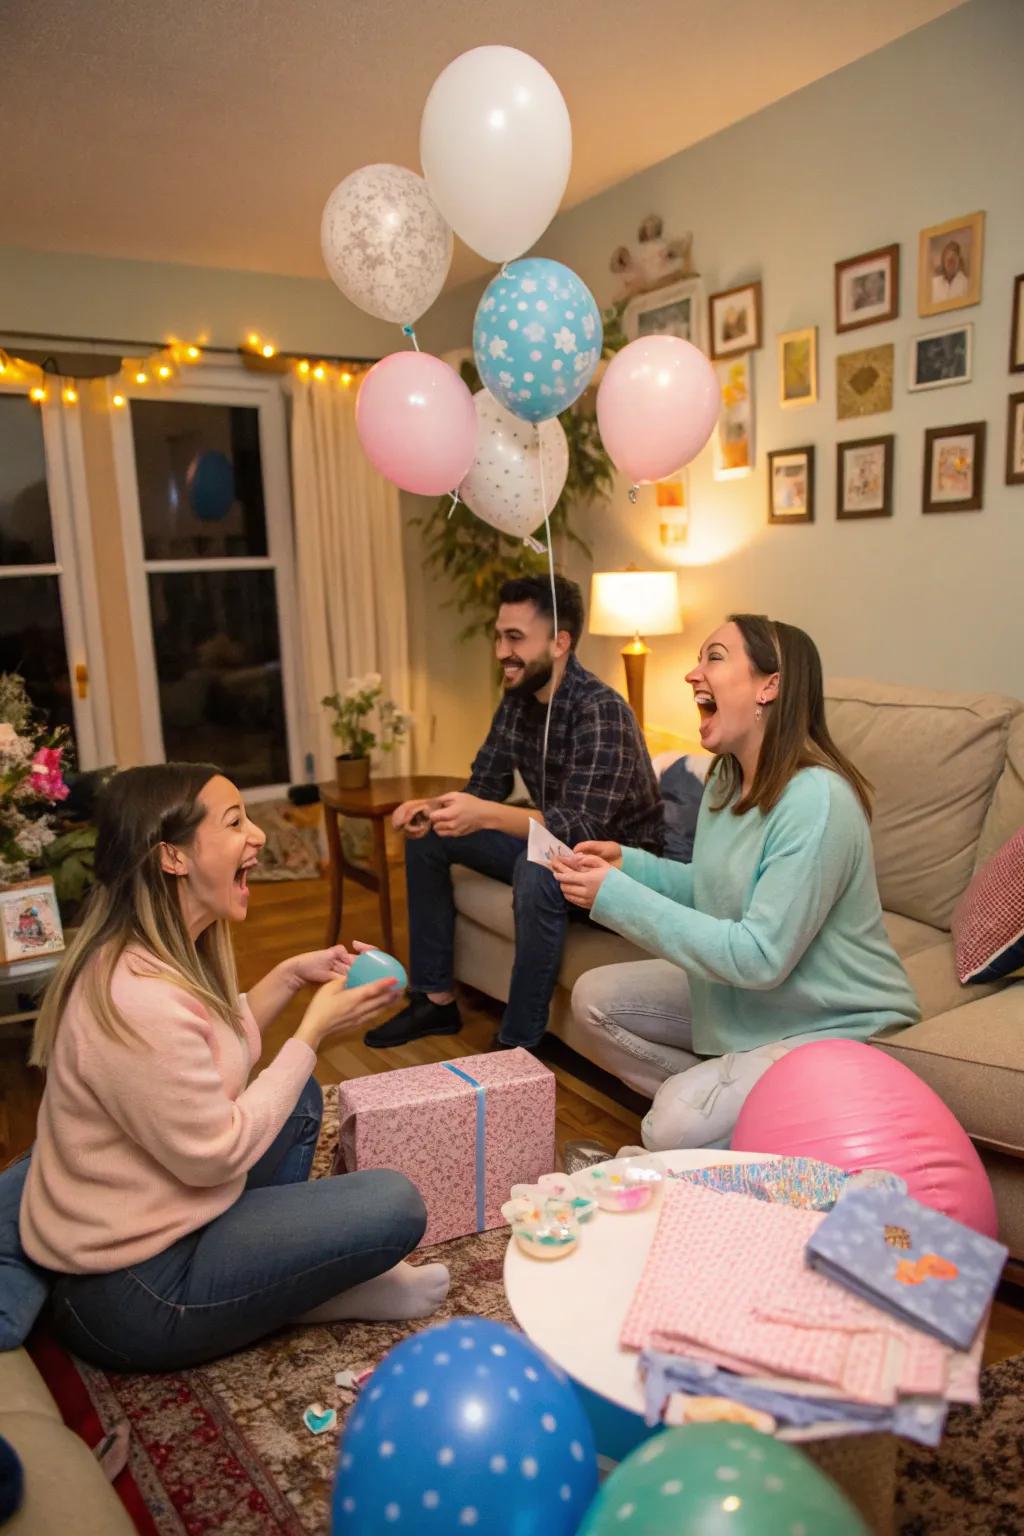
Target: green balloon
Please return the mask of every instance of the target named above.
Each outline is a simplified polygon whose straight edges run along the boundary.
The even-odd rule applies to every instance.
[[[577,1536],[827,1536],[869,1536],[868,1528],[843,1493],[796,1448],[741,1424],[707,1423],[666,1430],[640,1445],[606,1480],[580,1526]]]

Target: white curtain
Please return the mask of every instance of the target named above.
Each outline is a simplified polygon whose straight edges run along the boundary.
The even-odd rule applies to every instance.
[[[355,431],[354,391],[298,378],[291,381],[291,441],[299,620],[304,670],[304,740],[313,744],[318,780],[332,779],[337,748],[321,698],[343,688],[350,677],[379,671],[385,692],[405,711],[411,703],[405,576],[398,489],[377,474],[365,457]],[[391,753],[375,754],[375,772],[408,773],[411,751],[406,741]]]

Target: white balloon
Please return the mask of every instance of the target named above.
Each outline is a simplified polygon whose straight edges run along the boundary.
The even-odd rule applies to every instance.
[[[437,78],[428,97],[421,120],[420,155],[430,192],[445,218],[470,247],[491,261],[502,262],[522,254],[534,244],[554,217],[566,188],[571,163],[572,139],[568,110],[556,82],[542,65],[520,50],[503,46],[482,46],[457,57]]]
[[[510,536],[526,538],[545,520],[559,499],[567,479],[569,456],[565,432],[556,417],[534,426],[509,412],[485,389],[473,396],[478,422],[478,444],[476,457],[460,488],[460,497],[480,519]]]
[[[454,235],[432,199],[423,179],[407,168],[388,164],[367,165],[346,177],[332,192],[323,211],[321,226],[321,249],[330,277],[354,304],[382,320],[409,325],[428,309],[442,289],[451,265]]]

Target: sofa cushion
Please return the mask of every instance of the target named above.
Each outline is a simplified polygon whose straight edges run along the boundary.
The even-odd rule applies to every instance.
[[[1024,982],[1015,982],[992,994],[903,1030],[884,1031],[872,1041],[908,1066],[937,1092],[969,1134],[1005,1151],[1024,1158],[1024,1116],[1020,1113],[1024,1095]]]
[[[454,899],[456,910],[481,926],[499,934],[511,941],[515,935],[511,886],[461,866],[453,866],[452,870]]]
[[[970,983],[1007,977],[1024,966],[1024,829],[1023,825],[976,873],[953,913],[953,929],[958,975],[961,982]]]
[[[25,1156],[0,1173],[0,1351],[12,1350],[23,1344],[46,1300],[50,1284],[50,1275],[29,1259],[22,1248],[19,1235],[19,1217],[21,1198],[30,1163],[29,1157]]]
[[[1024,705],[1021,705],[1010,724],[1007,740],[1006,761],[984,824],[979,842],[975,866],[976,870],[1024,824]]]
[[[973,873],[979,838],[1004,764],[1011,721],[1021,708],[1018,701],[997,695],[937,692],[868,681],[838,679],[829,682],[825,690],[829,726],[838,745],[875,786],[873,840],[882,907],[933,926],[948,929],[954,907]]]
[[[711,757],[681,754],[665,766],[659,777],[659,785],[663,799],[665,832],[665,857],[684,862],[691,862],[697,821]]]
[[[40,1414],[61,1422],[60,1412],[43,1379],[26,1350],[16,1349],[0,1354],[0,1403],[4,1412]]]
[[[4,1536],[97,1536],[133,1536],[135,1526],[92,1452],[80,1437],[48,1414],[9,1412],[5,1402],[0,1407],[0,1434],[11,1443],[21,1460],[25,1479],[25,1499],[20,1509],[3,1528]]]

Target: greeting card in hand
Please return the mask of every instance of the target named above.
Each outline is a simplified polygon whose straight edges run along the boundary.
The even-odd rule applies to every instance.
[[[565,859],[571,863],[575,863],[575,857],[571,849],[559,840],[539,821],[531,820],[529,825],[527,856],[528,861],[548,866],[554,858]]]
[[[847,1192],[808,1240],[806,1251],[807,1263],[882,1309],[960,1349],[969,1348],[988,1309],[1008,1253],[1007,1247],[906,1196],[883,1188]]]

